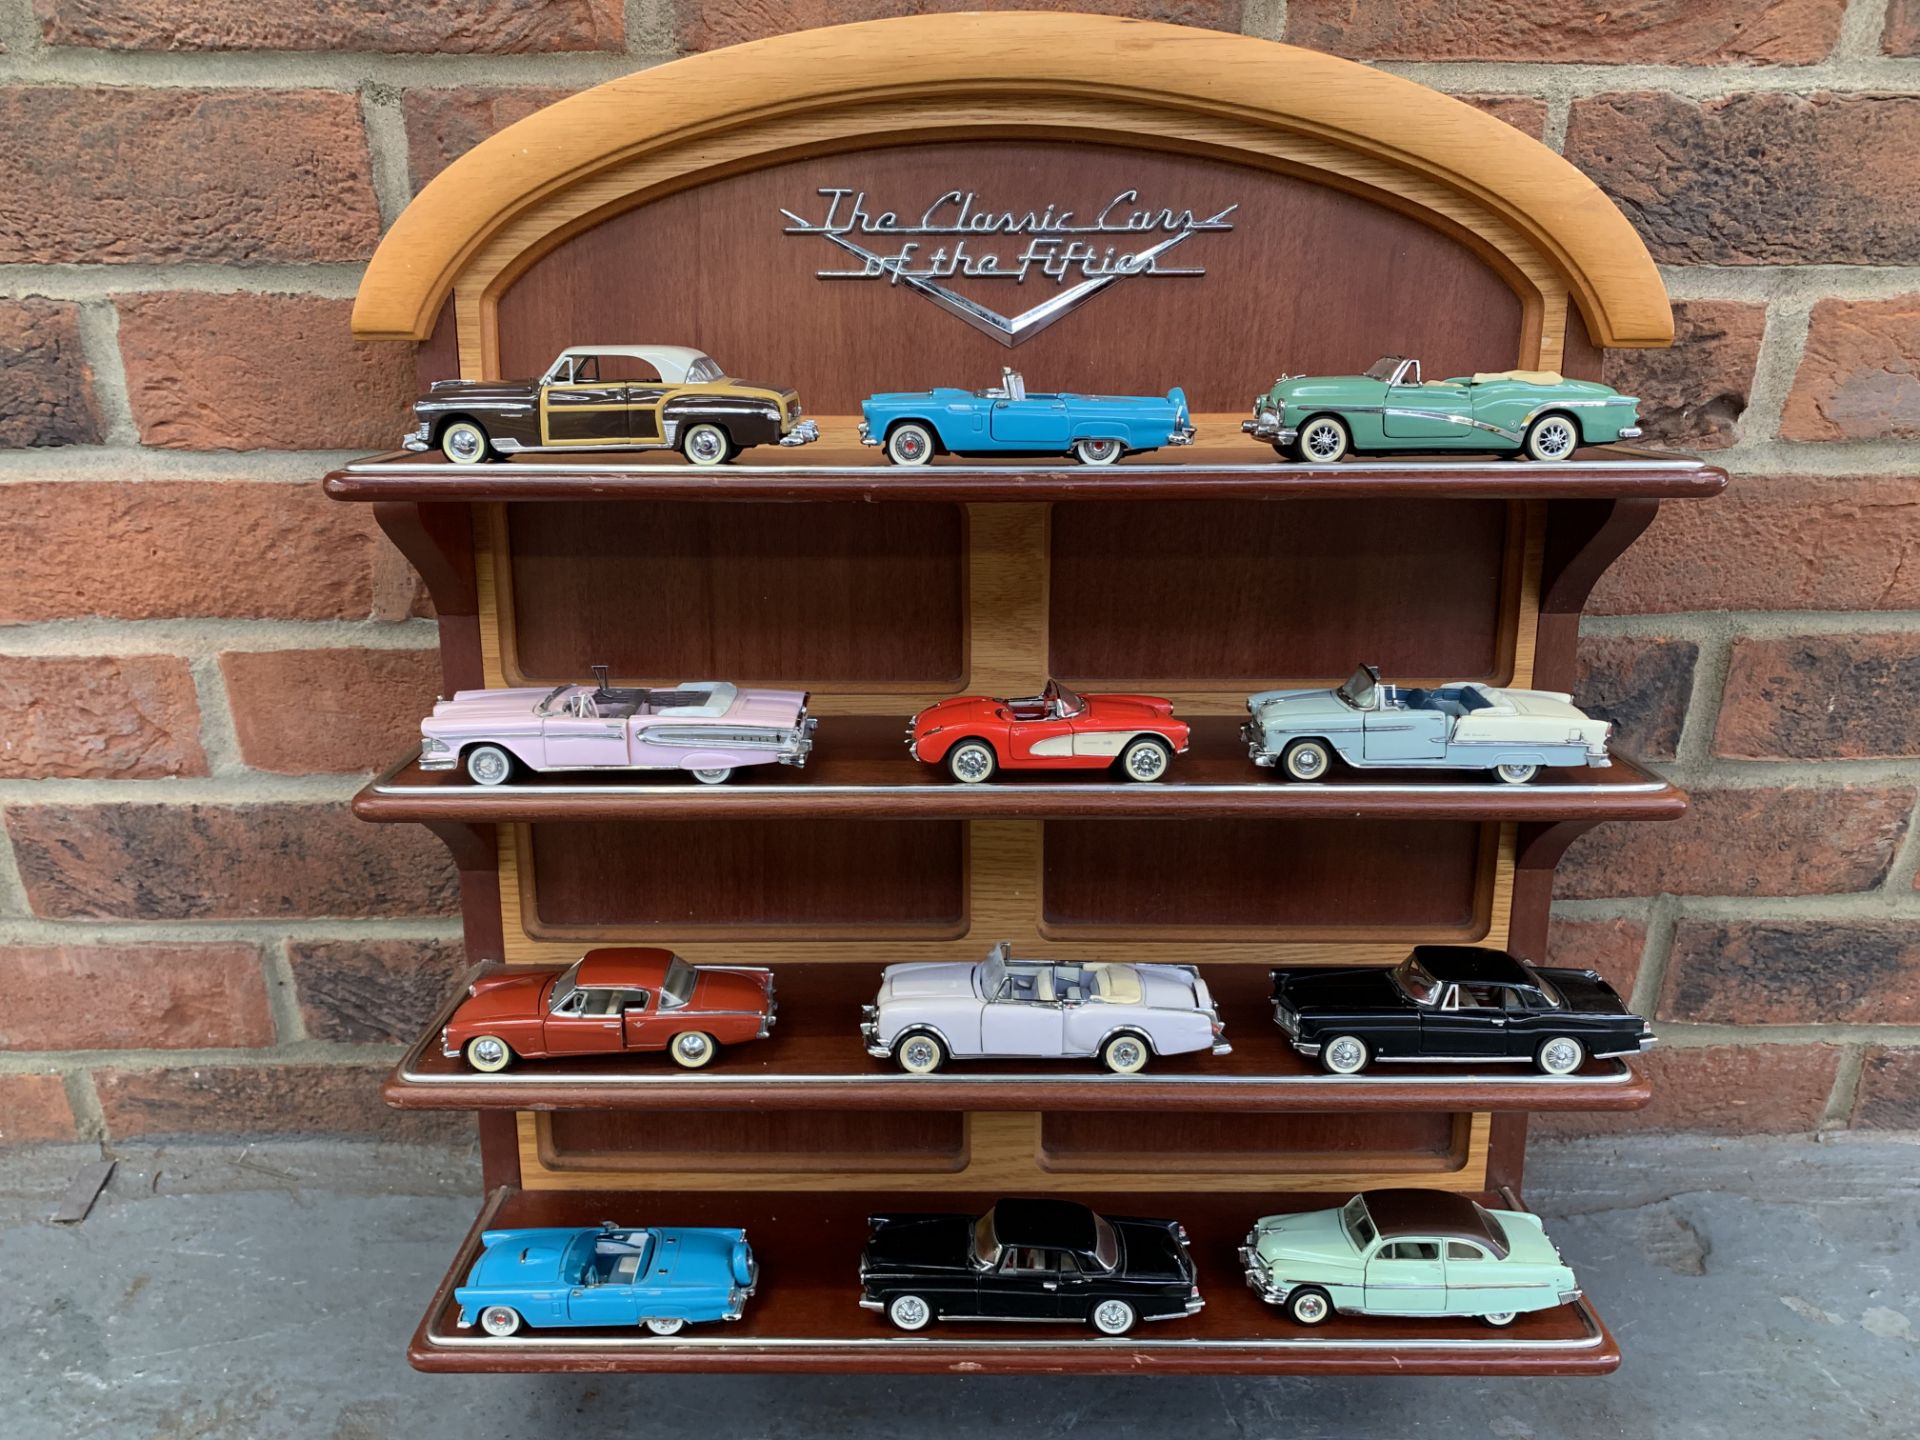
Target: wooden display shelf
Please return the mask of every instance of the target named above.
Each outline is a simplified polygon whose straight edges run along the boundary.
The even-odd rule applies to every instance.
[[[499,1074],[481,1074],[441,1052],[439,1034],[466,991],[463,983],[391,1073],[382,1092],[387,1103],[401,1109],[536,1110],[632,1109],[957,1110],[1058,1110],[1459,1111],[1638,1110],[1652,1097],[1645,1071],[1618,1060],[1595,1060],[1573,1077],[1548,1077],[1527,1066],[1382,1065],[1359,1077],[1332,1076],[1295,1052],[1272,1021],[1266,965],[1209,964],[1204,971],[1234,1049],[1228,1056],[1194,1055],[1156,1059],[1142,1076],[1110,1076],[1093,1061],[963,1063],[931,1076],[906,1076],[889,1061],[869,1056],[857,1031],[859,1007],[873,997],[881,967],[865,963],[776,965],[778,1015],[769,1039],[725,1049],[709,1068],[688,1072],[660,1053],[527,1062]],[[485,965],[465,980],[507,968]]]
[[[1195,716],[1191,751],[1176,759],[1167,780],[1149,785],[1117,781],[1105,772],[1004,773],[989,785],[963,786],[907,755],[904,717],[831,716],[823,720],[806,767],[763,766],[744,769],[726,784],[708,787],[680,773],[625,773],[599,780],[580,772],[539,775],[497,787],[477,787],[459,770],[423,772],[414,757],[399,763],[355,795],[354,814],[372,821],[473,823],[630,819],[760,819],[785,818],[944,819],[1174,818],[1409,819],[1534,822],[1673,819],[1686,810],[1686,793],[1631,760],[1616,756],[1610,767],[1555,769],[1528,786],[1507,786],[1477,775],[1424,775],[1417,772],[1345,771],[1324,783],[1304,784],[1283,780],[1249,762],[1236,717]]]
[[[1165,451],[1107,468],[1017,461],[944,460],[918,469],[878,463],[876,450],[828,446],[825,442],[798,453],[777,448],[748,451],[733,465],[706,470],[657,452],[605,453],[593,458],[533,454],[481,467],[456,467],[435,456],[393,452],[355,461],[325,477],[325,491],[335,499],[376,502],[503,502],[553,500],[1038,502],[1118,500],[1373,499],[1649,499],[1710,497],[1726,487],[1726,472],[1693,458],[1622,447],[1590,447],[1568,463],[1544,464],[1481,456],[1353,460],[1331,465],[1289,464],[1262,458],[1255,443]]]
[[[1197,1316],[1140,1325],[1131,1335],[1106,1340],[1079,1326],[937,1324],[918,1335],[904,1335],[858,1305],[857,1266],[870,1214],[887,1210],[982,1209],[998,1196],[896,1194],[532,1193],[505,1186],[492,1192],[436,1291],[408,1349],[409,1361],[422,1370],[452,1372],[614,1371],[1169,1374],[1183,1373],[1568,1375],[1609,1373],[1621,1363],[1617,1344],[1588,1301],[1526,1316],[1502,1331],[1469,1319],[1407,1320],[1340,1316],[1311,1331],[1294,1325],[1248,1290],[1235,1251],[1253,1221],[1264,1214],[1339,1204],[1347,1195],[1291,1194],[1275,1197],[1187,1192],[1082,1197],[1098,1210],[1178,1218],[1188,1227],[1205,1307]],[[744,1226],[762,1266],[761,1286],[738,1323],[692,1327],[671,1338],[621,1331],[541,1330],[502,1339],[459,1328],[452,1294],[470,1272],[485,1228],[594,1225],[610,1218],[626,1223]],[[1508,1209],[1520,1204],[1510,1191],[1476,1197]]]

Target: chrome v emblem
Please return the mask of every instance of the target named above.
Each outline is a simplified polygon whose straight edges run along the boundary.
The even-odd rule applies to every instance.
[[[1197,222],[1142,251],[1116,261],[1114,271],[1081,282],[1016,315],[1007,317],[929,278],[910,273],[904,260],[881,256],[834,232],[810,224],[793,212],[782,208],[781,212],[802,233],[816,234],[854,255],[881,274],[886,274],[920,293],[941,308],[1011,349],[1039,333],[1121,278],[1150,272],[1157,258],[1202,230],[1228,228],[1222,223],[1238,204]]]

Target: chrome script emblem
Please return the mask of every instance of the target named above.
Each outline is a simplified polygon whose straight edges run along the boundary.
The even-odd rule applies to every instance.
[[[1070,209],[994,210],[982,205],[975,191],[946,191],[917,218],[871,207],[865,190],[822,188],[827,213],[816,223],[783,208],[787,234],[818,236],[857,259],[858,268],[822,269],[815,275],[830,280],[882,279],[910,288],[974,328],[1012,348],[1037,334],[1113,283],[1127,277],[1196,277],[1204,268],[1163,265],[1162,257],[1197,234],[1233,229],[1227,218],[1238,204],[1202,218],[1191,211],[1141,206],[1137,190],[1122,190],[1085,223]],[[1057,290],[1039,303],[1010,316],[1003,315],[940,282],[953,278],[1053,282]]]

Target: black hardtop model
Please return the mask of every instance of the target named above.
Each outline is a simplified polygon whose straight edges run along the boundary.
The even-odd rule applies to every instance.
[[[1373,1061],[1531,1063],[1547,1075],[1566,1076],[1580,1070],[1587,1060],[1638,1053],[1654,1043],[1650,1029],[1597,973],[1588,969],[1539,967],[1505,952],[1469,946],[1417,946],[1398,966],[1277,969],[1271,972],[1274,1017],[1300,1054],[1320,1058],[1325,1069],[1344,1076],[1359,1073]]]
[[[1007,1199],[980,1214],[914,1213],[874,1216],[861,1264],[862,1307],[884,1311],[898,1328],[917,1331],[934,1319],[1086,1322],[1110,1336],[1125,1333],[1136,1322],[1195,1314],[1202,1306],[1184,1228],[1172,1220],[1102,1216],[1079,1203],[1049,1199]]]

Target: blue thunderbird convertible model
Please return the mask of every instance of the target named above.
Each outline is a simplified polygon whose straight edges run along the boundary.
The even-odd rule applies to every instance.
[[[945,387],[923,392],[875,394],[862,403],[861,443],[882,446],[890,462],[901,465],[924,465],[936,454],[1056,457],[1070,454],[1084,465],[1111,465],[1124,454],[1190,443],[1195,435],[1185,394],[1176,386],[1165,396],[1112,396],[1028,392],[1021,374],[1004,367],[1002,386],[976,391]]]
[[[657,1335],[673,1335],[689,1322],[738,1319],[757,1282],[758,1266],[740,1228],[619,1228],[609,1223],[595,1229],[526,1229],[483,1232],[483,1251],[465,1285],[455,1290],[461,1328],[478,1324],[489,1335],[508,1336],[527,1327],[644,1327]]]

